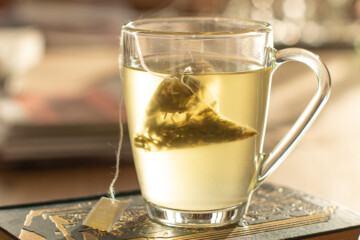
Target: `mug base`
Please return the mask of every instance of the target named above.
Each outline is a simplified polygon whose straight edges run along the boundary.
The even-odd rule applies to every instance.
[[[236,223],[242,218],[246,211],[247,204],[246,202],[236,206],[228,208],[215,210],[205,211],[188,211],[172,209],[161,207],[150,202],[146,201],[146,208],[149,216],[153,221],[169,226],[179,227],[194,228],[215,227],[219,227]]]

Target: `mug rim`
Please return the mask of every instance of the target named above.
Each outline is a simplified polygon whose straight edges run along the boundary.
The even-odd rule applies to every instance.
[[[168,18],[147,18],[130,21],[124,24],[122,30],[135,33],[140,33],[152,35],[175,35],[200,36],[207,35],[205,36],[214,35],[216,36],[221,35],[226,35],[249,34],[256,34],[270,32],[272,31],[272,27],[270,23],[248,19],[235,18],[219,17],[170,17]],[[201,21],[230,23],[232,22],[238,24],[239,26],[243,26],[252,24],[253,28],[235,30],[229,31],[218,31],[205,32],[200,31],[198,32],[188,31],[190,32],[172,30],[174,31],[166,31],[154,29],[147,29],[140,26],[152,23],[179,22],[185,22],[195,21],[199,22]]]

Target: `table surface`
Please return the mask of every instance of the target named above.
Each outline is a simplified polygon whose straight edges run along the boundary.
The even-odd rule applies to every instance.
[[[268,181],[294,188],[341,204],[354,210],[360,211],[360,182],[358,178],[360,170],[360,158],[357,150],[360,145],[360,126],[358,122],[360,115],[360,109],[357,105],[360,101],[360,56],[351,49],[340,49],[336,50],[314,50],[327,65],[332,77],[332,92],[329,100],[323,111],[313,125],[294,150],[279,168],[269,177]],[[84,165],[23,169],[0,169],[0,205],[6,205],[94,195],[107,192],[114,172],[115,158],[114,165],[107,164],[82,164]],[[76,91],[98,81],[102,75],[118,75],[117,62],[118,46],[96,47],[83,46],[49,49],[44,57],[43,61],[26,75],[23,91],[31,93],[48,94],[58,91]],[[269,152],[286,132],[306,105],[316,89],[316,78],[309,69],[297,63],[287,63],[279,68],[274,75],[270,103],[267,133],[265,143],[265,152]],[[138,184],[134,167],[130,161],[121,165],[120,176],[116,185],[116,191],[138,189]],[[53,72],[62,72],[61,78]]]

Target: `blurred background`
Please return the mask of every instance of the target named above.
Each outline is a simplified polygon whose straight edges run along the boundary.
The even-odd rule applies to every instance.
[[[119,38],[122,25],[129,20],[152,17],[191,16],[219,16],[248,18],[270,22],[273,26],[276,49],[290,47],[302,47],[317,53],[328,66],[332,79],[332,92],[328,103],[313,126],[286,160],[267,181],[291,187],[338,203],[360,212],[360,157],[358,153],[360,146],[360,29],[360,0],[134,0],[0,0],[0,202],[0,206],[57,199],[72,198],[106,193],[114,173],[115,155],[119,137],[119,106],[120,82],[118,66]],[[265,152],[270,152],[303,110],[316,90],[316,77],[307,67],[297,63],[287,63],[279,68],[274,74],[265,147]],[[116,186],[117,191],[139,189],[126,133],[122,151],[120,177]],[[125,112],[122,119],[126,127]]]

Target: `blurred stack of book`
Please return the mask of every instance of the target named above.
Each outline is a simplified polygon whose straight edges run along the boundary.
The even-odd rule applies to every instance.
[[[48,163],[52,160],[81,159],[89,160],[91,159],[104,161],[108,159],[114,161],[120,135],[119,122],[119,98],[121,90],[117,61],[118,54],[118,47],[104,45],[68,46],[46,47],[47,39],[39,29],[27,26],[17,27],[0,28],[0,162],[2,167],[8,164],[18,164],[36,162]],[[122,152],[122,159],[131,159],[131,151],[125,125],[125,139]],[[124,113],[123,121],[126,121],[125,109]]]
[[[9,163],[39,160],[94,158],[102,159],[114,159],[120,135],[119,120],[119,105],[118,100],[110,95],[102,88],[93,88],[78,95],[70,94],[69,95],[63,94],[54,96],[28,95],[22,94],[9,98],[5,98],[0,101],[0,113],[2,117],[1,123],[0,158],[1,163]],[[131,153],[126,124],[122,151],[122,159],[131,159]],[[126,119],[125,110],[123,110],[123,119]]]

